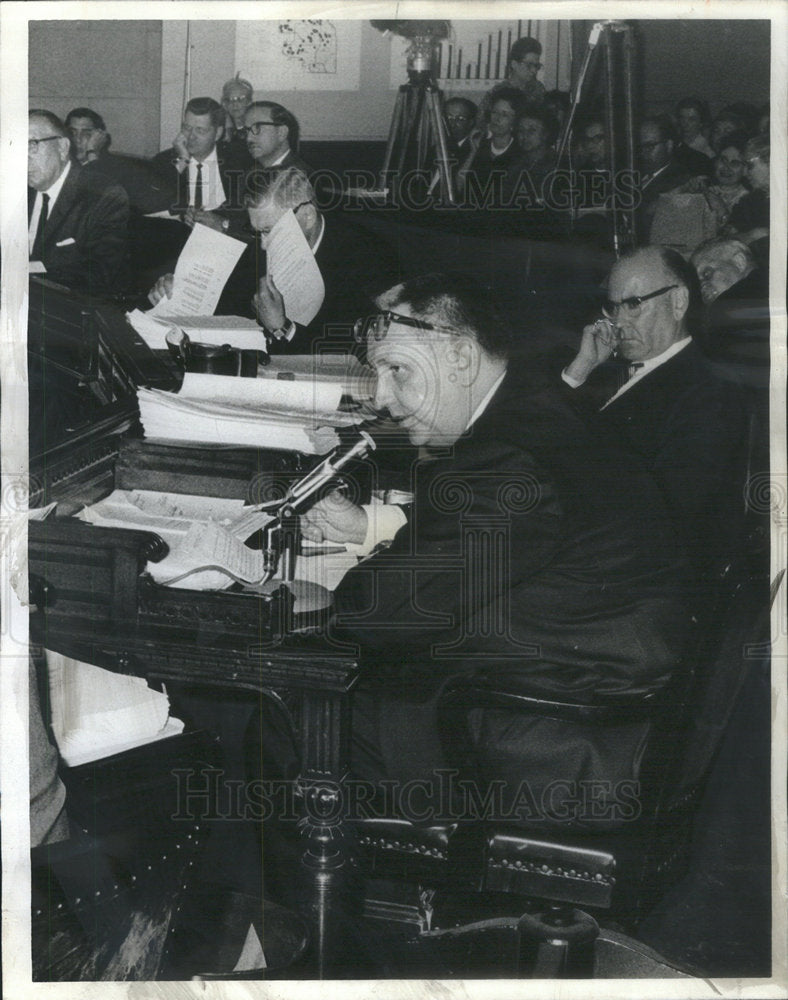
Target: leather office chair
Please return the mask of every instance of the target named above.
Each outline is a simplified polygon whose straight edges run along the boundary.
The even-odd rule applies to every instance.
[[[472,933],[490,933],[504,914],[516,923],[519,956],[530,955],[525,974],[582,975],[590,971],[589,944],[595,932],[587,912],[612,919],[633,930],[660,895],[681,875],[689,847],[692,820],[703,786],[752,657],[762,660],[769,652],[769,587],[765,573],[730,564],[722,577],[720,595],[706,621],[699,624],[693,651],[667,690],[634,703],[579,705],[530,697],[489,680],[468,680],[444,695],[444,717],[450,726],[466,726],[469,711],[483,706],[601,728],[638,718],[650,721],[650,733],[640,773],[641,813],[636,821],[600,831],[495,822],[437,823],[423,828],[401,819],[362,820],[355,823],[355,860],[367,878],[366,912],[370,917],[410,921],[426,937],[457,936],[465,925]],[[390,904],[390,886],[407,883],[414,887],[408,906]],[[551,956],[549,942],[564,938],[562,947]],[[467,729],[466,738],[452,745],[472,745]],[[468,944],[467,959],[480,946]]]

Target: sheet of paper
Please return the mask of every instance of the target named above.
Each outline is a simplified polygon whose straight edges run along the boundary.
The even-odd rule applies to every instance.
[[[244,251],[246,244],[201,224],[196,223],[179,257],[174,274],[172,297],[163,299],[149,312],[153,315],[184,316],[201,316],[213,314],[227,280]]]
[[[126,314],[126,318],[135,331],[152,350],[167,350],[166,334],[173,328],[173,323],[155,318],[150,314],[154,311],[144,312],[136,309]]]
[[[244,583],[255,583],[261,581],[265,574],[263,552],[249,548],[222,526],[210,522],[206,524],[195,523],[177,547],[162,562],[149,564],[148,569],[155,580],[164,584],[182,582],[191,574],[204,570],[217,570],[234,580]]]
[[[269,274],[283,297],[287,318],[298,324],[307,326],[314,318],[322,305],[325,295],[325,287],[317,262],[292,210],[289,210],[279,219],[270,232],[266,248]]]
[[[31,260],[29,263],[29,274],[43,274],[47,273],[43,262],[39,261]]]

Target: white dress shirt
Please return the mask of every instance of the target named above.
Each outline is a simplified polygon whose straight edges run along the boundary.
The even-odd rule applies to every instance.
[[[42,194],[49,194],[48,217],[51,217],[54,206],[71,168],[71,162],[68,161],[65,168],[56,181],[45,192],[37,191],[29,224],[29,254],[32,253],[43,202]]]
[[[221,179],[216,146],[202,162],[202,208],[207,211],[218,208],[226,202],[226,196]],[[195,201],[195,189],[197,177],[197,161],[192,158],[188,162],[189,204],[193,206]]]
[[[655,357],[642,362],[636,371],[599,410],[603,410],[645,376],[687,347],[691,341],[691,337],[687,336],[675,342],[663,352]],[[572,388],[579,388],[584,382],[570,376],[565,368],[561,376],[563,381]]]

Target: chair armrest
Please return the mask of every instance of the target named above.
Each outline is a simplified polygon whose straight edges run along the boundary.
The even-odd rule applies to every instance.
[[[460,680],[444,691],[442,698],[444,707],[469,708],[473,707],[492,708],[506,708],[549,718],[555,718],[602,726],[621,724],[653,718],[661,708],[660,692],[650,692],[638,695],[607,696],[592,703],[571,702],[523,692],[514,686],[508,687],[505,679],[474,677]]]

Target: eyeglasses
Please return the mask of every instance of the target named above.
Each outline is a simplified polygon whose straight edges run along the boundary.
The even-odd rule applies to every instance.
[[[224,97],[224,103],[233,104],[240,103],[247,104],[251,102],[251,98],[244,96],[237,96],[233,97]]]
[[[354,340],[359,343],[365,343],[370,337],[377,342],[382,341],[386,336],[392,322],[420,329],[453,336],[457,336],[457,331],[390,311],[384,311],[366,317],[360,318],[354,323],[353,332]]]
[[[469,120],[469,116],[462,114],[455,115],[444,115],[446,122],[456,122],[465,121]]]
[[[618,302],[607,299],[602,306],[602,311],[605,316],[610,319],[615,319],[620,308],[625,308],[631,318],[636,318],[640,313],[642,303],[648,300],[663,295],[669,291],[679,287],[676,283],[662,288],[642,296],[636,296],[628,297]]]
[[[245,127],[242,131],[246,134],[250,133],[255,136],[259,136],[263,128],[268,127],[280,127],[277,123],[269,122],[256,122],[251,125]]]
[[[63,138],[62,136],[57,135],[49,136],[38,139],[28,139],[28,153],[37,153],[39,149],[40,144],[46,142]]]

